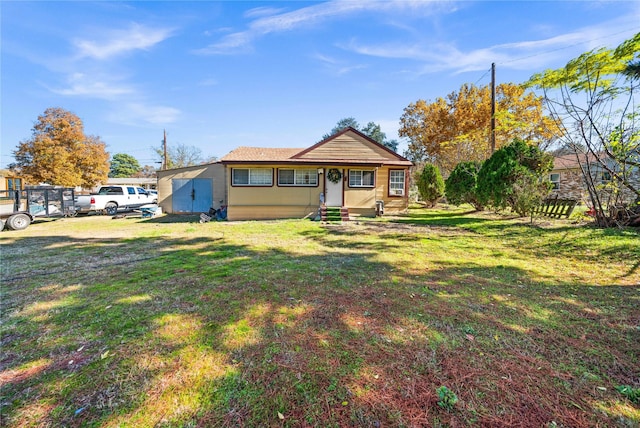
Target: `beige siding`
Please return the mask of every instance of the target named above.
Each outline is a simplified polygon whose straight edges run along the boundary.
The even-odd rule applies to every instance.
[[[383,167],[376,170],[375,184],[375,188],[352,188],[346,187],[345,192],[345,205],[349,210],[350,214],[356,215],[371,216],[375,215],[376,211],[376,201],[380,200],[384,202],[385,214],[405,212],[408,207],[408,197],[396,197],[389,196],[389,167]],[[405,192],[406,190],[406,182],[405,184]]]
[[[383,148],[364,139],[354,135],[344,134],[333,139],[300,156],[298,159],[313,160],[341,159],[375,161],[378,160],[382,161],[386,160],[397,161],[397,157],[387,151]]]
[[[228,219],[233,220],[292,218],[302,218],[309,215],[315,215],[320,204],[320,193],[324,191],[324,183],[326,171],[332,167],[325,167],[325,172],[318,177],[319,185],[315,187],[277,186],[277,169],[280,165],[260,166],[273,169],[273,185],[267,187],[231,186],[231,168],[255,168],[255,165],[236,165],[225,167],[221,163],[211,164],[158,172],[158,181],[159,203],[165,213],[172,213],[172,179],[180,179],[209,178],[213,180],[214,204],[217,208],[218,202],[223,199],[228,206]],[[376,168],[375,188],[350,188],[345,185],[344,194],[344,203],[352,215],[374,216],[376,212],[376,200],[384,201],[386,213],[396,213],[406,211],[409,201],[406,197],[389,197],[389,167]],[[348,174],[348,167],[343,170]]]
[[[22,188],[27,184],[24,178],[17,176],[16,176],[9,170],[5,169],[1,169],[0,172],[0,191],[6,191],[7,189],[7,180],[10,179],[20,179]]]
[[[404,198],[394,198],[392,199],[388,199],[384,200],[384,214],[397,214],[406,212],[408,208],[408,199]]]
[[[169,213],[173,212],[172,208],[173,204],[172,197],[172,179],[212,179],[213,183],[213,202],[215,207],[218,208],[220,200],[227,202],[225,179],[225,172],[224,165],[218,163],[214,163],[163,171],[158,171],[158,203],[162,208],[163,212]]]
[[[318,211],[318,205],[312,206],[275,206],[262,206],[258,207],[254,206],[229,206],[227,214],[229,220],[255,220],[272,219],[295,218],[304,218],[308,216],[314,218]]]
[[[351,210],[359,209],[372,210],[375,214],[375,208],[377,188],[366,188],[360,189],[352,188],[348,188],[345,192],[345,206]]]
[[[389,172],[391,169],[395,170],[399,170],[399,168],[392,168],[384,167],[378,169],[377,179],[376,183],[378,190],[378,200],[382,200],[384,203],[384,208],[385,214],[395,214],[405,212],[408,207],[408,198],[407,194],[408,184],[407,180],[408,180],[407,174],[405,169],[405,195],[401,197],[399,196],[390,196],[389,191]]]
[[[255,165],[234,165],[227,168],[226,180],[229,191],[229,198],[228,219],[233,220],[291,218],[301,218],[311,213],[315,213],[319,207],[323,176],[319,175],[319,185],[314,187],[300,186],[285,186],[281,187],[277,185],[277,171],[278,165],[264,166],[273,170],[273,186],[231,186],[232,168],[255,168]]]

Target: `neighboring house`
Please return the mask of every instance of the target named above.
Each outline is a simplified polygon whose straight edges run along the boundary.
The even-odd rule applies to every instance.
[[[6,169],[0,169],[0,191],[10,191],[19,190],[23,189],[25,184],[24,179],[18,176],[10,170]]]
[[[21,210],[27,208],[15,206],[15,190],[22,190],[25,184],[23,178],[19,177],[13,172],[7,169],[0,169],[0,212],[5,213],[10,213],[16,210]]]
[[[407,210],[410,161],[385,147],[353,128],[348,128],[306,149],[241,147],[232,151],[216,163],[177,170],[159,171],[158,176],[160,203],[164,212],[189,212],[177,209],[175,191],[181,192],[190,197],[195,204],[192,212],[207,212],[205,206],[194,202],[208,191],[204,181],[208,180],[213,196],[202,196],[207,201],[212,200],[211,206],[218,208],[221,200],[227,206],[227,215],[230,220],[290,218],[315,216],[320,206],[344,207],[350,216],[374,216],[378,213],[398,213]],[[184,183],[193,193],[181,191],[183,183],[175,180],[191,180],[191,184]]]
[[[597,162],[593,156],[579,155],[580,158],[574,154],[555,156],[553,169],[548,176],[553,185],[551,196],[556,196],[560,198],[566,198],[575,199],[590,206],[590,201],[582,170],[581,165],[586,168],[588,162],[589,170],[594,181],[602,196],[609,196],[605,194],[608,190],[607,184],[611,182],[611,174],[607,171]],[[630,174],[630,180],[640,188],[640,171],[636,167],[632,174]],[[630,202],[635,199],[635,195],[627,189],[623,187],[623,201]],[[609,168],[615,170],[616,167],[612,160],[609,160]]]
[[[554,165],[552,170],[548,176],[553,186],[551,192],[551,196],[556,196],[560,198],[575,199],[581,203],[586,201],[588,195],[578,160],[574,154],[558,156],[554,157]]]

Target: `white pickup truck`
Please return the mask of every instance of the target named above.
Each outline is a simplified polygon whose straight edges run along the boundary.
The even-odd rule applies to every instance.
[[[104,212],[109,215],[116,215],[119,209],[134,209],[144,205],[157,203],[157,195],[149,194],[145,189],[136,186],[118,185],[101,186],[96,194],[86,195],[77,195],[75,202],[75,208],[78,213],[100,212]]]

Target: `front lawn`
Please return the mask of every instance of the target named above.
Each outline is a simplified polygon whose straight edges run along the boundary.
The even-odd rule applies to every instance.
[[[3,426],[197,427],[331,426],[380,427],[465,426],[582,427],[605,426],[631,427],[640,425],[640,367],[640,234],[638,230],[598,229],[557,221],[535,224],[458,210],[412,210],[408,216],[325,225],[307,220],[199,223],[196,217],[167,216],[149,220],[95,216],[36,223],[24,231],[0,233],[2,265],[0,345],[0,403]]]

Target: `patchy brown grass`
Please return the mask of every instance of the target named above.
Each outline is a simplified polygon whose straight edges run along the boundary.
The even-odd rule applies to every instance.
[[[485,214],[462,214],[456,211],[415,211],[410,216],[383,221],[370,220],[341,225],[322,225],[307,221],[289,221],[199,224],[195,218],[169,217],[149,221],[92,217],[37,224],[24,231],[3,233],[0,389],[3,425],[10,427],[45,426],[261,426],[410,426],[566,427],[633,426],[640,424],[640,409],[614,389],[619,385],[640,386],[640,252],[638,231],[606,231],[556,222],[534,225]],[[447,386],[460,399],[450,411],[438,405],[439,386]]]

